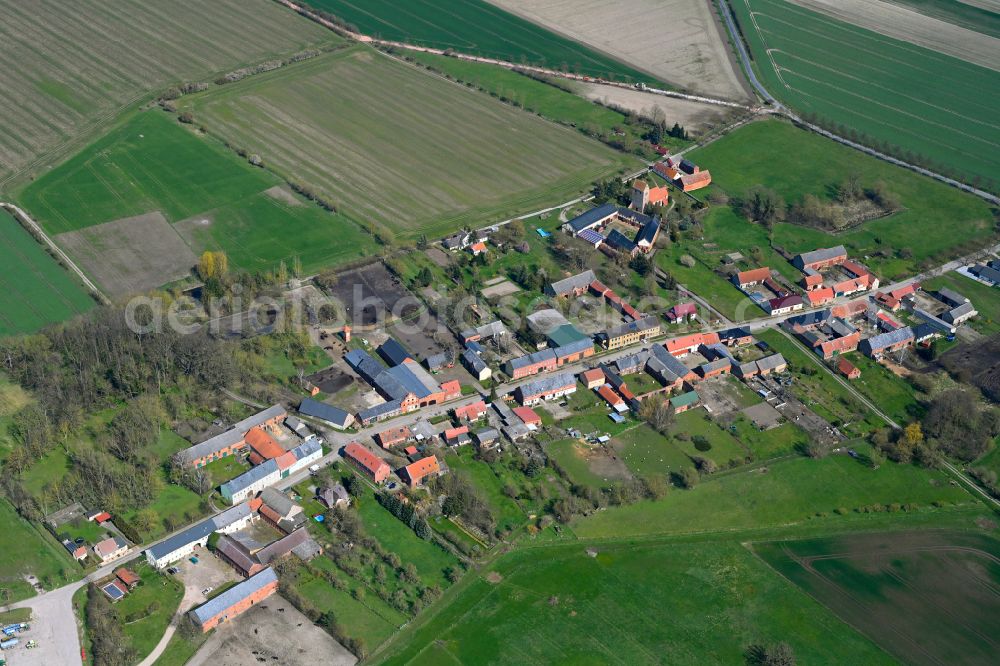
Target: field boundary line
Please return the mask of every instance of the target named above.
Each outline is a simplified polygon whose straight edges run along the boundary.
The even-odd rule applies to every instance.
[[[104,304],[110,304],[110,300],[86,275],[76,264],[44,231],[38,223],[34,220],[22,209],[13,203],[5,202],[0,202],[0,207],[8,211],[20,222],[29,226],[36,238],[41,238],[46,245],[54,251],[72,272],[76,274],[88,289]]]
[[[520,64],[505,60],[471,55],[452,50],[447,50],[422,46],[399,41],[385,40],[361,33],[354,32],[316,14],[307,7],[288,0],[274,0],[280,4],[346,38],[376,46],[396,48],[455,58],[467,61],[493,65],[513,70],[520,70],[590,83],[605,84],[627,89],[640,90],[654,94],[727,107],[748,109],[748,105],[717,98],[648,87],[644,83],[640,89],[634,85],[592,76],[571,73],[532,65]]]

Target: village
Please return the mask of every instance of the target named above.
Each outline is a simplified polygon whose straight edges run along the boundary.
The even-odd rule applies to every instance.
[[[832,420],[795,387],[804,365],[773,346],[776,338],[809,355],[842,381],[860,382],[864,372],[850,359],[858,353],[896,373],[909,354],[940,340],[953,341],[978,313],[970,299],[950,288],[923,289],[915,278],[886,286],[842,245],[795,254],[785,267],[751,265],[741,256],[727,275],[732,288],[758,311],[737,324],[695,299],[666,302],[620,295],[631,289],[608,287],[594,268],[548,276],[525,308],[527,292],[511,275],[488,280],[470,309],[472,320],[435,318],[429,330],[409,330],[394,305],[408,297],[437,312],[443,296],[427,286],[415,296],[381,264],[354,272],[365,297],[348,324],[332,329],[314,323],[312,336],[331,358],[329,367],[298,380],[299,401],[264,408],[175,454],[173,465],[212,480],[215,513],[147,547],[101,507],[67,506],[47,516],[45,523],[71,556],[89,570],[109,602],[118,605],[166,575],[183,586],[186,617],[197,632],[208,632],[266,603],[278,590],[282,571],[305,566],[330,549],[338,550],[336,518],[364,494],[351,485],[361,481],[383,506],[395,495],[407,508],[411,528],[432,520],[434,539],[466,560],[468,544],[489,549],[499,538],[461,512],[447,514],[449,529],[441,528],[438,516],[450,486],[437,481],[474,460],[487,465],[503,456],[543,463],[555,453],[554,441],[606,470],[622,466],[618,438],[641,424],[664,423],[699,412],[721,432],[737,432],[734,419],[762,435],[792,422],[813,441],[834,448],[852,439],[850,423]],[[584,248],[632,275],[664,246],[671,200],[710,185],[710,173],[687,159],[668,155],[628,183],[624,201],[583,206],[551,232],[537,227],[538,243]],[[427,255],[443,267],[461,263],[474,266],[512,252],[503,226],[451,235],[428,248]],[[959,267],[959,272],[987,286],[1000,286],[1000,259]],[[26,624],[5,629],[4,650],[33,649],[37,642],[20,640]],[[702,470],[753,460],[751,451],[716,460],[692,455]],[[679,474],[668,462],[662,472]]]

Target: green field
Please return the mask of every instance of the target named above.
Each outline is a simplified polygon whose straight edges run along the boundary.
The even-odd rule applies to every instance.
[[[927,178],[883,162],[782,121],[772,120],[751,123],[692,153],[692,159],[712,172],[713,184],[737,198],[757,184],[772,189],[792,204],[808,193],[829,201],[849,173],[856,174],[866,188],[881,179],[900,200],[903,211],[835,235],[821,230],[785,223],[775,224],[774,243],[793,253],[842,244],[858,259],[870,255],[865,261],[886,280],[913,274],[922,263],[948,259],[985,243],[995,230],[988,204],[973,196]],[[729,210],[717,213],[713,210],[705,223],[707,240],[719,243],[718,252],[760,247],[772,267],[793,278],[790,265],[769,252],[766,231]],[[910,250],[909,258],[893,254],[905,249]],[[889,257],[876,256],[882,249],[889,251]]]
[[[1000,101],[1000,73],[839,21],[782,0],[730,0],[754,60],[753,65],[767,91],[802,113],[814,113],[821,118],[931,160],[931,166],[955,171],[970,179],[981,177],[993,189],[1000,187],[1000,127],[995,122],[995,110]]]
[[[861,377],[850,382],[853,387],[870,400],[883,412],[899,424],[906,424],[919,419],[926,409],[919,400],[915,388],[905,379],[894,374],[887,368],[858,352],[845,355],[851,363],[861,370]]]
[[[270,0],[219,0],[206,6],[193,0],[174,0],[167,5],[153,6],[142,0],[124,0],[111,4],[97,0],[81,0],[71,3],[23,3],[6,0],[0,4],[0,41],[6,46],[0,60],[0,83],[5,91],[4,122],[0,137],[0,188],[6,189],[15,177],[24,180],[81,147],[82,141],[98,132],[121,111],[160,90],[183,81],[208,80],[246,64],[293,54],[307,48],[343,43],[335,34],[301,18]]]
[[[27,574],[35,575],[48,590],[79,578],[80,570],[54,539],[41,533],[41,529],[30,524],[19,516],[6,500],[0,500],[0,523],[3,527],[3,546],[0,550],[0,603],[4,604],[33,596],[35,591],[22,577]]]
[[[391,636],[406,620],[406,616],[386,604],[374,595],[367,595],[360,601],[346,591],[336,589],[326,580],[319,578],[310,578],[298,584],[299,591],[322,612],[332,610],[348,636],[361,639],[370,648],[377,646]]]
[[[596,546],[596,557],[589,557],[583,545],[525,549],[497,560],[489,574],[481,572],[427,622],[404,630],[385,653],[382,664],[490,663],[501,664],[743,664],[742,654],[751,643],[788,641],[801,664],[830,663],[835,653],[837,663],[872,664],[893,663],[889,657],[817,603],[781,579],[737,542],[673,542]]]
[[[629,125],[623,113],[590,101],[574,93],[499,66],[420,52],[407,52],[406,57],[462,82],[472,84],[503,100],[557,122],[573,126],[592,136],[600,136],[603,141],[609,142],[613,140],[635,144],[641,141],[646,125]],[[664,137],[660,143],[675,150],[689,143],[671,137]],[[649,144],[638,144],[649,151],[650,157],[655,157]],[[624,131],[627,135],[619,138],[614,135],[614,131]],[[667,118],[668,123],[672,123],[674,119]]]
[[[158,643],[177,609],[184,593],[183,585],[176,579],[161,573],[143,563],[131,565],[132,570],[140,575],[142,583],[115,605],[115,609],[124,622],[123,628],[125,635],[140,657],[148,655]],[[138,618],[128,622],[127,617],[134,613]]]
[[[574,533],[581,538],[620,538],[652,533],[672,534],[698,532],[709,526],[715,530],[785,525],[813,520],[836,522],[867,519],[870,514],[856,513],[857,508],[875,504],[912,503],[926,510],[933,502],[969,504],[974,500],[962,489],[951,486],[947,474],[906,465],[888,464],[874,470],[846,456],[833,456],[820,460],[793,458],[775,462],[767,467],[738,472],[703,481],[692,490],[673,490],[660,501],[642,501],[628,506],[612,508],[577,520],[572,525]],[[834,513],[838,508],[847,510],[843,516]]]
[[[197,255],[204,249],[225,249],[233,266],[250,270],[274,269],[279,261],[299,256],[306,271],[365,256],[375,244],[352,221],[295,198],[282,200],[264,192],[282,183],[276,176],[247,164],[210,138],[199,136],[163,112],[149,111],[134,116],[76,156],[32,183],[21,195],[22,202],[50,233],[58,234],[159,210]],[[179,222],[192,218],[209,224]]]
[[[449,586],[443,573],[446,568],[457,565],[457,560],[452,554],[433,542],[425,541],[416,536],[412,530],[379,504],[372,494],[368,493],[356,500],[357,511],[363,522],[367,532],[379,541],[385,549],[398,554],[403,562],[414,564],[424,585],[436,584],[443,588]]]
[[[893,4],[902,5],[929,16],[975,31],[1000,38],[1000,13],[965,2],[950,0],[892,0]]]
[[[496,521],[496,529],[503,531],[515,530],[526,522],[527,517],[515,501],[503,493],[504,482],[493,472],[492,465],[474,459],[472,448],[467,446],[453,455],[446,456],[445,460],[450,470],[460,474],[464,474],[475,487],[480,490]]]
[[[797,541],[784,541],[754,544],[753,549],[773,568],[906,664],[939,664],[944,663],[995,664],[997,644],[995,628],[1000,618],[1000,570],[997,566],[1000,542],[981,533],[965,532],[929,531],[925,532],[855,535]]]
[[[310,0],[305,4],[331,13],[358,28],[362,33],[383,39],[406,42],[441,49],[450,49],[469,54],[522,63],[527,63],[600,77],[628,81],[652,81],[650,76],[637,71],[607,55],[597,52],[481,0],[413,0],[402,6],[391,0],[369,0],[363,3],[346,0]]]
[[[560,201],[587,190],[594,180],[639,163],[573,131],[501,103],[422,70],[360,46],[180,100],[197,120],[234,145],[261,155],[267,165],[292,181],[305,182],[344,212],[401,236],[442,234],[465,225],[478,226]]]
[[[24,228],[4,210],[0,210],[0,246],[4,250],[5,262],[0,271],[0,286],[6,295],[0,299],[0,336],[32,332],[46,325],[65,320],[90,309],[95,303],[81,284],[62,268]]]

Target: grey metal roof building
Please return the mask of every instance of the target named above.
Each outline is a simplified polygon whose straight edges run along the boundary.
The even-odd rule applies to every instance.
[[[368,382],[373,383],[375,378],[380,374],[386,370],[386,368],[363,350],[355,349],[345,354],[344,358],[352,368]]]
[[[301,402],[298,408],[300,413],[325,421],[339,428],[345,428],[349,426],[353,418],[349,413],[342,409],[310,398],[305,398]]]
[[[557,392],[562,389],[569,387],[575,387],[576,383],[576,379],[572,373],[561,373],[560,374],[542,378],[522,385],[515,389],[515,393],[523,398]]]
[[[965,302],[950,310],[942,315],[942,319],[947,322],[957,325],[978,314],[971,302]]]
[[[613,204],[607,203],[597,208],[591,209],[568,221],[565,226],[575,235],[586,229],[588,229],[598,225],[617,213],[617,207]]]
[[[215,531],[225,529],[234,523],[250,516],[251,512],[248,502],[243,502],[224,511],[215,516],[200,522],[146,549],[146,554],[154,560],[159,560],[183,548],[188,545],[205,538]]]
[[[402,400],[392,400],[384,403],[367,408],[358,412],[358,417],[361,421],[366,422],[395,415],[399,413],[402,407]]]
[[[779,353],[775,353],[755,361],[762,372],[774,371],[782,368],[787,367],[787,363],[783,356]]]
[[[631,254],[637,250],[637,244],[616,229],[612,229],[605,240],[605,244],[614,249],[623,252]]]
[[[388,363],[394,366],[400,365],[412,357],[402,344],[393,338],[390,338],[376,350],[382,358]]]
[[[280,405],[274,405],[262,411],[236,423],[228,430],[182,451],[178,454],[183,461],[188,462],[207,457],[212,454],[231,447],[241,441],[249,430],[267,421],[285,414],[285,409]]]
[[[236,494],[247,489],[255,483],[264,479],[268,476],[279,471],[276,459],[268,459],[240,475],[220,485],[220,493],[225,497],[231,497]]]
[[[519,369],[530,366],[552,359],[556,358],[555,350],[550,349],[545,349],[520,357],[508,360],[506,364],[510,374]]]
[[[586,289],[591,282],[595,281],[596,277],[593,270],[589,269],[581,273],[550,284],[547,290],[551,295],[560,296],[578,290]]]
[[[957,307],[969,302],[969,299],[961,294],[951,289],[944,287],[937,290],[936,291],[938,299],[952,307]]]
[[[884,350],[913,340],[914,334],[912,327],[907,326],[901,328],[868,338],[864,340],[860,343],[859,348],[862,352],[870,355]]]
[[[793,264],[800,268],[817,262],[828,261],[836,258],[842,256],[846,257],[847,253],[846,248],[842,245],[829,248],[824,248],[799,254],[793,260]]]
[[[259,591],[267,585],[277,583],[278,579],[273,569],[269,567],[246,580],[232,587],[190,612],[195,621],[200,625],[202,625]]]

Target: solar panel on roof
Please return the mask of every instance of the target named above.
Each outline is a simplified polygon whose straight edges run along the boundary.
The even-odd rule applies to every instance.
[[[110,583],[102,587],[102,591],[109,596],[112,600],[116,601],[124,597],[124,593],[118,586],[113,583]]]

